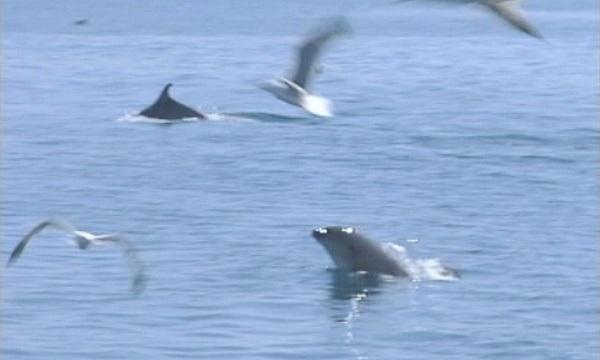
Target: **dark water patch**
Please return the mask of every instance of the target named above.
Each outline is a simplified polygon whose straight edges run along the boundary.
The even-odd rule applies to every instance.
[[[328,272],[331,277],[330,286],[330,295],[332,299],[341,300],[345,300],[357,298],[364,298],[379,293],[381,289],[379,289],[383,283],[383,281],[379,275],[368,273],[363,274],[359,273],[353,273],[338,269],[329,269]]]
[[[524,155],[519,157],[520,160],[527,162],[545,164],[543,163],[554,164],[560,164],[565,165],[572,164],[578,162],[575,160],[561,157],[546,155]]]
[[[488,158],[484,155],[480,155],[461,153],[442,152],[438,152],[437,155],[443,157],[458,159],[465,160],[478,160],[485,159]]]
[[[505,134],[494,134],[478,135],[468,136],[464,137],[464,140],[473,140],[479,142],[494,144],[524,145],[546,145],[550,144],[553,140],[549,138],[539,136],[520,134],[510,133]]]

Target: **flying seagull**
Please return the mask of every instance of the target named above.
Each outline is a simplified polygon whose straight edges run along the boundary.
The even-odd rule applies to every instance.
[[[529,23],[525,17],[524,13],[521,6],[522,0],[453,0],[454,2],[471,3],[477,3],[483,5],[489,10],[497,15],[506,22],[521,31],[531,36],[539,39],[543,39],[543,37],[534,26]],[[401,0],[397,2],[406,2],[412,0]]]
[[[101,245],[111,243],[118,245],[126,256],[131,275],[131,290],[136,293],[140,293],[144,290],[146,277],[143,272],[143,266],[137,256],[135,249],[131,244],[123,235],[115,234],[109,234],[95,235],[88,232],[75,229],[72,225],[65,221],[50,219],[42,222],[35,226],[19,243],[12,252],[8,261],[7,266],[14,264],[19,258],[27,245],[34,236],[46,228],[50,228],[62,231],[72,236],[73,243],[80,249],[85,250],[91,245]]]
[[[538,39],[543,39],[542,35],[537,30],[537,29],[530,24],[525,17],[521,7],[521,0],[487,0],[482,2],[483,5],[499,16],[505,21],[514,27],[527,34]]]
[[[298,49],[298,57],[296,69],[289,79],[281,77],[259,85],[260,88],[271,93],[277,98],[285,102],[302,108],[313,115],[321,117],[328,117],[332,116],[331,109],[331,102],[327,99],[316,95],[309,92],[308,87],[315,73],[320,72],[321,67],[316,66],[316,62],[325,44],[338,35],[346,33],[350,31],[350,27],[347,21],[342,18],[338,18],[317,31],[305,40]]]

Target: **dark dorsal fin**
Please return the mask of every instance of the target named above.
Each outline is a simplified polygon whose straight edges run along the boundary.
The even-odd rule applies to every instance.
[[[157,102],[162,101],[170,100],[171,98],[169,93],[169,89],[172,87],[172,83],[169,83],[165,85],[157,101]]]
[[[202,119],[206,118],[203,114],[171,98],[169,90],[173,83],[167,83],[164,87],[157,100],[151,105],[140,112],[140,115],[152,118],[171,120],[178,120],[186,118],[195,118]]]

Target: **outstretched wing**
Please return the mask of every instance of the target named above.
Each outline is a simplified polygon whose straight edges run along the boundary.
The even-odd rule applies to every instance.
[[[285,85],[286,85],[289,90],[296,96],[300,97],[302,94],[306,94],[308,92],[301,87],[292,81],[282,78],[278,79]]]
[[[521,0],[490,0],[484,3],[488,8],[514,27],[531,36],[542,39],[541,35],[526,19],[521,9]]]
[[[54,220],[46,220],[35,226],[19,243],[14,249],[11,254],[9,259],[7,265],[8,266],[17,261],[20,256],[31,239],[37,234],[47,227],[50,227],[56,229],[61,230],[70,234],[77,230],[71,225],[67,222],[58,220]]]
[[[312,74],[315,63],[325,43],[335,36],[348,32],[350,28],[348,22],[343,18],[338,18],[327,25],[315,34],[309,37],[300,47],[298,53],[298,60],[297,67],[293,76],[292,77],[292,81],[299,86],[303,88],[306,88],[309,79]]]
[[[95,237],[94,241],[104,241],[113,242],[120,246],[127,261],[130,273],[131,283],[131,290],[137,294],[141,293],[145,288],[146,278],[143,264],[138,256],[135,248],[125,236],[118,234],[109,234],[105,235],[100,235]]]

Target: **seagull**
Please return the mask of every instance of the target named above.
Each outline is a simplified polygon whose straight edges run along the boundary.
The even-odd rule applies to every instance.
[[[277,98],[292,105],[301,107],[306,111],[313,115],[321,117],[332,117],[331,102],[327,99],[313,94],[308,91],[309,82],[314,74],[322,72],[322,67],[315,64],[324,45],[332,38],[350,31],[350,27],[347,21],[343,18],[338,18],[328,24],[312,35],[302,43],[298,50],[298,59],[296,68],[290,79],[281,77],[267,82],[262,83],[258,86],[264,90],[271,93]]]
[[[517,29],[531,36],[539,39],[543,39],[543,37],[534,26],[529,23],[525,17],[521,6],[522,0],[454,0],[455,2],[472,3],[477,3],[484,6],[489,10]],[[403,3],[408,0],[402,0]]]
[[[501,17],[505,21],[514,27],[531,36],[540,39],[544,37],[537,31],[537,29],[530,24],[525,17],[521,7],[521,0],[486,0],[481,3],[494,13]]]
[[[119,245],[127,258],[129,267],[131,274],[131,290],[135,293],[141,293],[145,287],[145,276],[143,272],[143,266],[137,256],[135,249],[131,244],[123,235],[115,234],[109,234],[95,235],[85,231],[77,230],[69,222],[53,219],[43,221],[34,227],[19,243],[12,252],[8,261],[7,266],[13,265],[19,258],[27,245],[32,238],[46,228],[50,228],[62,231],[72,236],[72,240],[77,247],[82,250],[86,249],[91,245],[103,245],[107,243],[113,243]]]

